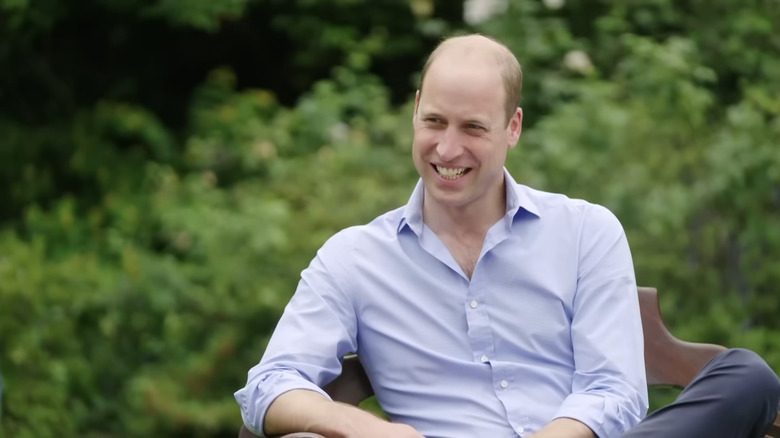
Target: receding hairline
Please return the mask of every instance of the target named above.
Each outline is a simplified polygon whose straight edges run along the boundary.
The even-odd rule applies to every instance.
[[[431,66],[441,55],[451,53],[455,55],[460,54],[466,56],[476,53],[481,54],[489,53],[493,55],[496,65],[500,70],[505,92],[505,110],[508,121],[519,106],[522,87],[522,69],[518,60],[508,47],[494,38],[481,34],[469,34],[448,37],[442,40],[431,53],[423,67],[418,88],[418,92],[422,93],[426,75]]]
[[[465,52],[469,52],[473,50],[489,50],[499,58],[507,57],[516,60],[513,54],[505,45],[493,38],[480,34],[471,34],[467,35],[461,35],[444,38],[431,53],[429,56],[429,63],[433,62],[438,56],[447,51],[456,50],[460,50]]]

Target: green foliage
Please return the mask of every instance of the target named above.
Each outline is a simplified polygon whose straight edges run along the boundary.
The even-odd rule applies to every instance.
[[[191,27],[212,32],[218,29],[222,20],[232,20],[240,18],[251,0],[227,0],[219,1],[201,0],[197,1],[187,0],[158,0],[155,4],[142,10],[142,14],[154,17],[163,17],[173,24]]]
[[[243,385],[247,369],[257,362],[300,273],[324,240],[343,227],[364,222],[406,201],[417,178],[410,158],[413,85],[428,48],[444,32],[478,30],[505,40],[525,67],[524,107],[526,124],[520,147],[511,152],[507,166],[521,182],[607,205],[623,222],[632,247],[639,284],[660,287],[663,313],[679,338],[752,348],[780,369],[776,287],[780,282],[780,164],[776,143],[780,133],[780,45],[770,25],[780,21],[780,11],[769,2],[641,0],[632,2],[570,1],[555,9],[537,0],[511,1],[506,11],[470,28],[461,23],[461,2],[333,0],[180,2],[98,1],[75,3],[0,0],[0,182],[6,190],[0,191],[0,371],[5,382],[0,435],[18,438],[78,437],[234,436],[240,415],[231,393]],[[98,65],[79,48],[87,43],[99,53],[120,55]],[[89,42],[76,29],[91,16],[97,32]],[[653,391],[654,407],[670,401],[675,392]],[[228,54],[232,46],[264,49],[263,54]],[[248,78],[247,71],[278,81],[261,86]],[[257,55],[257,71],[241,63]],[[190,71],[194,57],[203,65]],[[363,405],[377,411],[375,400]]]

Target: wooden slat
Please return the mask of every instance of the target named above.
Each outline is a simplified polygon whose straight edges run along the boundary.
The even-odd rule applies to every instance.
[[[780,438],[780,414],[779,412],[772,426],[770,426],[770,430],[767,433],[766,437],[769,438]]]

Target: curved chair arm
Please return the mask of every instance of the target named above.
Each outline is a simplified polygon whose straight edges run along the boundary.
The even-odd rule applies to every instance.
[[[723,345],[686,342],[675,337],[668,329],[661,314],[657,289],[646,287],[639,287],[638,292],[644,336],[646,370],[648,385],[667,385],[682,388],[688,385],[698,372],[715,356],[726,349]]]

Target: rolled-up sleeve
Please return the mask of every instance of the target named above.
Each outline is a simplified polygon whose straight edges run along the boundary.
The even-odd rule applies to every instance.
[[[587,425],[601,438],[618,437],[638,423],[646,414],[648,406],[642,326],[633,263],[628,243],[622,227],[617,218],[608,209],[593,205],[584,216],[580,236],[578,280],[574,302],[571,328],[575,367],[572,383],[572,392],[561,405],[556,416],[576,419]]]
[[[342,267],[338,263],[339,257],[333,257],[346,249],[339,242],[342,236],[337,234],[322,247],[307,269],[303,271],[295,293],[285,309],[259,364],[250,369],[246,386],[233,394],[239,405],[244,423],[253,433],[264,437],[263,427],[266,411],[273,401],[283,393],[298,389],[312,390],[328,397],[321,388],[341,373],[341,359],[347,354],[357,351],[357,325],[354,307],[340,285]]]

